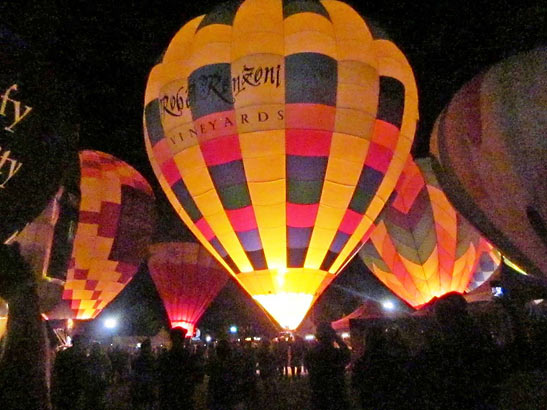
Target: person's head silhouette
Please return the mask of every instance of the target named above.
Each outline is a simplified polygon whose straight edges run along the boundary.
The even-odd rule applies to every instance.
[[[170,337],[172,345],[172,348],[179,348],[184,347],[184,343],[187,332],[187,329],[185,329],[181,327],[176,327],[171,329],[170,333]]]
[[[329,322],[322,322],[318,324],[316,331],[316,336],[317,340],[321,343],[328,344],[334,342],[336,338],[336,333]]]

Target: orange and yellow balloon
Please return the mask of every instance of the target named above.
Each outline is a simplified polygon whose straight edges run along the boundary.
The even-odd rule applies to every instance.
[[[390,200],[375,223],[375,227],[359,254],[367,266],[387,287],[413,307],[424,305],[432,299],[454,291],[462,293],[473,289],[488,279],[500,265],[501,256],[484,237],[454,209],[441,189],[431,168],[430,159],[420,159],[415,161],[409,158]]]
[[[390,41],[375,37],[363,19],[346,3],[330,0],[312,1],[247,0],[220,6],[207,15],[196,18],[182,27],[172,40],[159,64],[151,71],[146,89],[144,117],[146,147],[151,163],[164,191],[181,218],[200,241],[281,326],[292,329],[297,327],[313,303],[357,250],[373,221],[380,212],[394,187],[410,151],[418,115],[416,85],[412,71],[402,52]]]
[[[81,197],[75,236],[62,297],[63,301],[46,315],[51,319],[93,319],[109,304],[133,277],[145,255],[153,233],[155,218],[154,204],[155,200],[151,187],[137,171],[124,162],[108,154],[96,151],[83,151],[79,152],[81,174],[80,185]]]

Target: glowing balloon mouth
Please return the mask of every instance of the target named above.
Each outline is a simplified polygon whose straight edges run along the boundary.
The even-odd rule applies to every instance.
[[[290,330],[296,329],[300,324],[306,315],[313,302],[313,295],[302,293],[283,293],[271,294],[253,295],[253,298],[257,300],[272,317],[284,328]]]
[[[187,331],[186,337],[192,337],[194,333],[194,325],[188,322],[184,321],[171,321],[171,326],[172,328],[181,327],[187,330],[188,332]]]

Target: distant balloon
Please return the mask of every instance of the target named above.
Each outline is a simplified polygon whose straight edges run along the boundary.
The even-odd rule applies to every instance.
[[[0,24],[0,213],[2,217],[0,225],[0,241],[3,242],[40,214],[59,187],[61,179],[69,161],[76,161],[75,134],[70,131],[67,104],[63,103],[59,89],[60,78],[56,77],[51,65],[40,58],[40,52]]]
[[[417,118],[417,90],[412,70],[403,54],[393,43],[378,36],[353,9],[344,3],[330,0],[319,1],[247,0],[223,5],[183,26],[172,40],[161,61],[151,72],[146,89],[144,117],[146,146],[151,163],[162,187],[173,206],[196,237],[281,326],[292,329],[298,326],[314,302],[354,254],[394,187],[412,145]]]
[[[438,119],[432,134],[431,150],[437,161],[434,165],[434,169],[444,190],[455,208],[480,230],[506,256],[530,274],[547,276],[547,63],[547,49],[541,48],[512,57],[497,64],[465,85],[453,98]]]
[[[145,179],[135,170],[124,162],[108,154],[96,151],[80,151],[81,176],[80,185],[81,196],[76,233],[62,297],[64,301],[46,315],[51,319],[93,319],[125,286],[133,277],[145,255],[151,240],[155,223],[154,196],[151,188]]]
[[[197,243],[176,243],[172,242],[155,244],[150,247],[150,256],[148,264],[150,274],[162,299],[172,327],[180,326],[188,330],[188,336],[192,336],[198,322],[211,302],[217,295],[226,283],[229,277],[226,271],[207,250]]]
[[[409,159],[388,204],[375,222],[375,227],[359,254],[369,269],[391,290],[398,296],[414,307],[424,305],[432,299],[453,291],[464,293],[473,279],[477,281],[486,281],[500,263],[500,257],[491,260],[492,246],[453,208],[440,188],[431,168],[430,159],[413,160]]]

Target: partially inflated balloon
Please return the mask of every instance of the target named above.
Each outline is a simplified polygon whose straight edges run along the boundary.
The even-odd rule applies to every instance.
[[[63,293],[63,302],[46,315],[51,319],[92,319],[118,294],[133,277],[146,253],[154,228],[155,217],[153,192],[146,180],[135,170],[124,162],[110,155],[96,151],[80,151],[81,176],[80,185],[81,196],[76,233],[71,257]]]
[[[1,340],[6,331],[7,326],[8,314],[8,308],[7,303],[5,303],[1,298],[0,300],[0,340]]]
[[[1,217],[0,230],[0,241],[3,242],[40,214],[57,190],[67,164],[71,160],[75,160],[75,134],[69,132],[67,108],[58,85],[62,83],[48,63],[39,57],[40,53],[0,24],[0,213]]]
[[[60,301],[66,275],[66,268],[68,264],[68,256],[66,252],[58,252],[63,249],[72,249],[72,242],[74,238],[73,232],[59,229],[64,223],[59,223],[61,211],[63,208],[62,203],[68,195],[63,186],[50,201],[48,205],[37,218],[36,218],[14,237],[9,242],[17,242],[20,246],[21,254],[39,280],[38,281],[41,311],[49,311]],[[64,260],[60,260],[60,255],[64,255]],[[56,270],[61,264],[61,271]],[[75,225],[75,217],[71,222]]]
[[[152,165],[164,191],[182,219],[199,240],[255,299],[284,327],[296,328],[312,304],[354,253],[394,187],[411,147],[417,119],[417,91],[412,71],[405,57],[392,42],[374,36],[364,20],[349,5],[336,1],[245,0],[219,6],[209,14],[190,21],[173,38],[161,62],[151,72],[146,90],[144,118],[147,150]]]
[[[431,149],[438,162],[434,167],[440,182],[453,205],[489,239],[505,255],[530,274],[547,276],[547,49],[537,49],[508,59],[497,64],[465,85],[453,98],[438,119],[432,135]]]
[[[426,303],[432,299],[453,291],[463,293],[475,276],[483,281],[489,277],[500,263],[499,255],[488,264],[486,259],[497,254],[491,255],[492,247],[451,205],[439,186],[431,168],[430,160],[424,159],[414,161],[409,159],[388,204],[384,209],[375,223],[375,227],[359,254],[369,269],[392,291],[412,306],[417,307]]]
[[[148,264],[150,274],[162,299],[172,327],[180,326],[188,330],[187,336],[192,336],[198,322],[210,303],[226,283],[229,277],[226,271],[209,252],[197,243],[160,243],[151,246]]]

